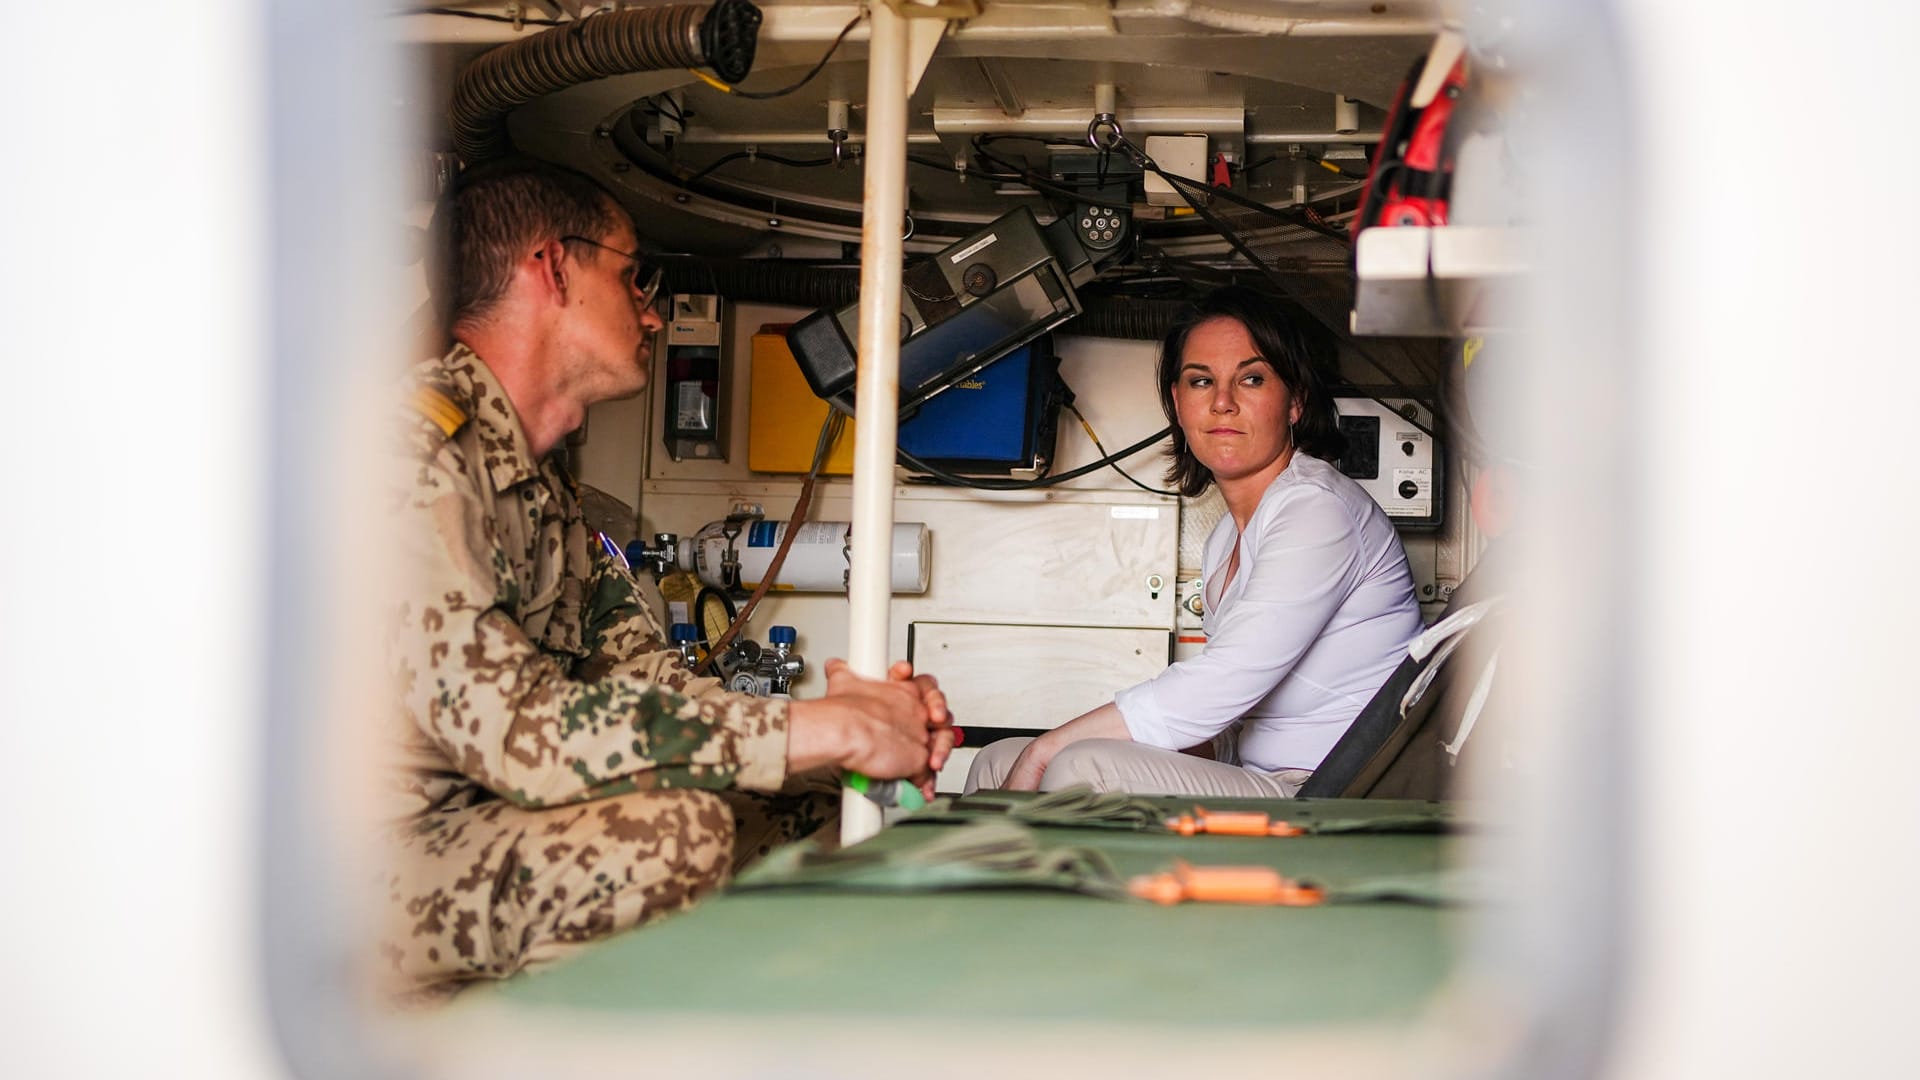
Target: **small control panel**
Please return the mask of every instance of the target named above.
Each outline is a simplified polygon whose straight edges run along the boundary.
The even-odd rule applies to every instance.
[[[1430,528],[1440,526],[1443,515],[1443,460],[1433,439],[1411,421],[1432,429],[1433,415],[1416,401],[1388,398],[1385,403],[1362,397],[1340,397],[1335,400],[1341,430],[1348,446],[1339,464],[1343,472],[1361,485],[1385,511],[1397,528]]]

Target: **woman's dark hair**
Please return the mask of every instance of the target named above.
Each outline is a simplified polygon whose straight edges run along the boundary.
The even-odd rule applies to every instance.
[[[1187,498],[1199,496],[1213,479],[1211,471],[1192,454],[1175,410],[1173,390],[1181,368],[1184,349],[1194,328],[1216,318],[1230,318],[1246,328],[1261,358],[1265,359],[1301,406],[1301,417],[1293,427],[1293,441],[1298,450],[1331,462],[1341,457],[1346,447],[1321,361],[1313,354],[1303,324],[1305,316],[1288,314],[1289,305],[1244,286],[1233,285],[1217,289],[1198,300],[1172,324],[1163,340],[1158,366],[1158,385],[1161,404],[1173,431],[1165,480]]]

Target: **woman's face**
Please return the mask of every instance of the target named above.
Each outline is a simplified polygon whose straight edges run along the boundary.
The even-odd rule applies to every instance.
[[[1268,361],[1261,357],[1246,327],[1234,318],[1216,317],[1200,324],[1188,336],[1172,390],[1176,414],[1193,455],[1213,473],[1216,482],[1229,482],[1258,474],[1276,464],[1291,445],[1289,427],[1300,418],[1300,406]]]

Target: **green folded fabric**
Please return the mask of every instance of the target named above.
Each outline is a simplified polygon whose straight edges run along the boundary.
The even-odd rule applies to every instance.
[[[1440,870],[1399,875],[1344,879],[1307,876],[1300,879],[1301,883],[1323,889],[1327,904],[1380,903],[1405,903],[1426,906],[1451,906],[1473,904],[1484,897],[1476,875],[1457,870]]]
[[[1035,826],[1097,828],[1136,831],[1163,829],[1167,811],[1154,800],[1121,792],[1098,793],[1083,785],[1052,792],[1036,794],[985,789],[965,796],[937,798],[901,823],[949,823],[1000,818],[1011,819]]]
[[[950,824],[999,818],[1016,820],[1033,826],[1167,832],[1166,820],[1206,804],[1178,798],[1140,796],[1122,792],[1097,792],[1083,785],[1041,794],[984,789],[965,796],[936,798],[924,808],[901,820],[898,824]],[[1458,824],[1449,807],[1437,804],[1410,812],[1362,817],[1319,818],[1311,803],[1302,803],[1289,811],[1274,814],[1276,820],[1285,820],[1309,834],[1403,833],[1437,833],[1453,831]]]
[[[1029,827],[1005,819],[968,822],[926,842],[903,848],[865,845],[824,853],[811,843],[792,845],[774,852],[731,886],[736,891],[797,887],[908,893],[973,889],[1040,889],[1072,892],[1107,898],[1127,898],[1126,884],[1105,855],[1090,848],[1042,845]]]
[[[1433,811],[1379,816],[1366,818],[1286,819],[1309,835],[1442,833],[1454,831],[1459,824],[1445,809],[1437,808]]]
[[[1028,825],[1002,818],[957,822],[950,829],[921,831],[926,838],[909,843],[867,844],[824,853],[812,843],[792,845],[775,852],[732,884],[735,892],[796,888],[832,891],[913,893],[995,889],[1035,889],[1076,893],[1104,899],[1132,900],[1125,879],[1102,852],[1086,847],[1044,844]],[[1322,889],[1331,904],[1395,902],[1442,906],[1472,902],[1480,896],[1475,879],[1461,871],[1444,871],[1374,876],[1304,875],[1300,882]]]

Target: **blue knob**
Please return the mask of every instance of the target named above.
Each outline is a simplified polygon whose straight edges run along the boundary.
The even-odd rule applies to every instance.
[[[769,633],[769,641],[776,645],[793,645],[797,640],[797,634],[794,627],[787,625],[777,625],[770,628]]]
[[[643,565],[644,556],[648,550],[643,540],[636,539],[625,546],[624,555],[630,567],[639,567]]]
[[[670,629],[670,638],[674,643],[695,642],[699,639],[698,629],[691,623],[674,623]]]

